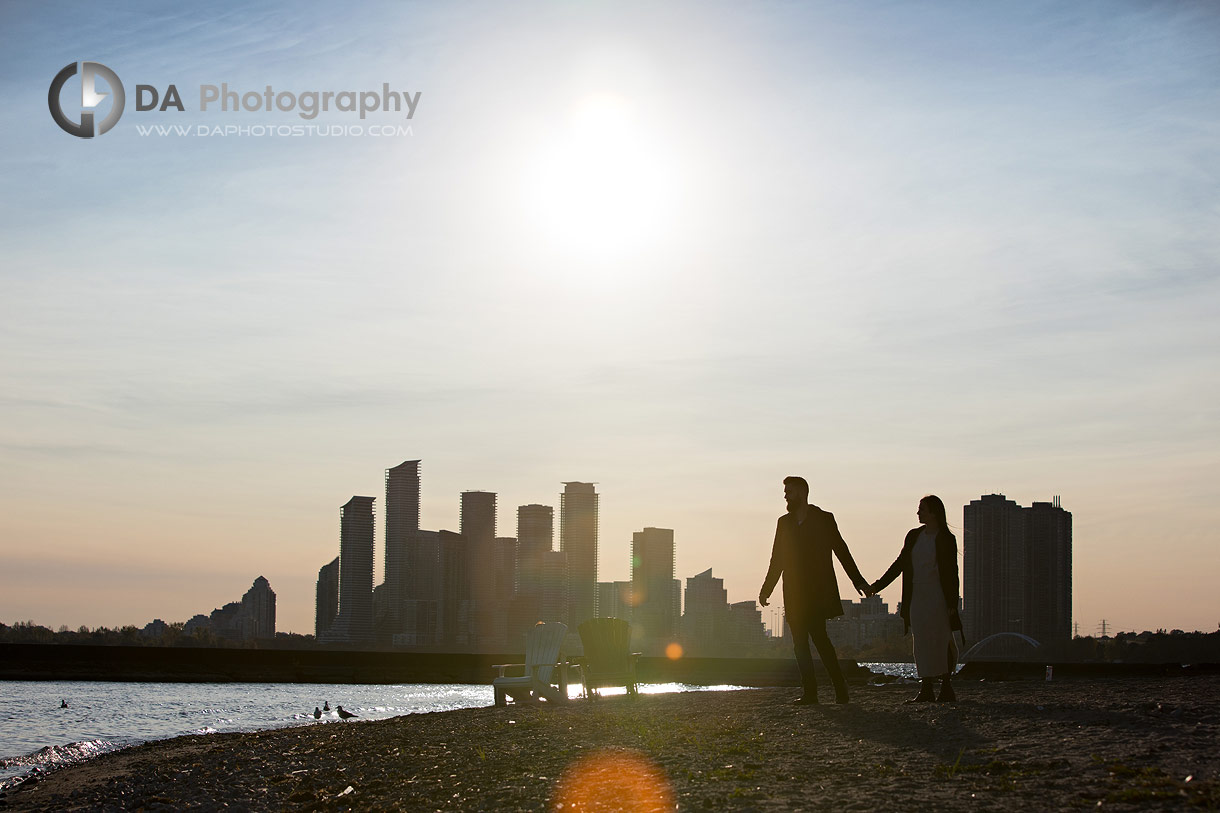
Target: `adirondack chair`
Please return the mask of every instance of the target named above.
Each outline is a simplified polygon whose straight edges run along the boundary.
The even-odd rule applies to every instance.
[[[585,654],[577,660],[581,667],[582,680],[586,696],[591,699],[598,696],[598,688],[625,686],[629,696],[637,696],[636,662],[642,653],[630,653],[630,624],[624,620],[615,618],[598,618],[585,621],[578,629]]]
[[[550,702],[563,702],[567,700],[567,678],[565,665],[560,664],[560,649],[567,630],[566,624],[556,622],[538,623],[527,633],[525,664],[508,664],[494,665],[499,671],[499,675],[492,680],[496,706],[506,706],[506,695],[512,697],[517,703],[533,701],[543,698]],[[524,674],[514,676],[506,675],[504,671],[513,667],[524,667]]]

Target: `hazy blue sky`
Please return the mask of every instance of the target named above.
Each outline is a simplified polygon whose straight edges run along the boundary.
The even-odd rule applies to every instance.
[[[997,491],[1023,504],[1059,495],[1075,521],[1075,618],[1087,633],[1104,617],[1116,628],[1216,628],[1220,478],[1220,11],[1205,3],[621,4],[617,3],[247,4],[89,6],[9,2],[0,7],[0,246],[0,620],[95,626],[180,620],[236,599],[262,574],[277,592],[280,630],[312,631],[315,572],[338,553],[338,507],[356,493],[384,500],[383,469],[422,457],[425,527],[456,529],[460,490],[498,491],[500,534],[514,535],[517,504],[557,504],[562,480],[598,481],[601,498],[601,579],[627,579],[631,533],[647,525],[674,528],[680,579],[712,566],[737,601],[758,595],[787,473],[806,475],[816,503],[834,512],[864,574],[874,578],[895,557],[923,493],[939,493],[958,527],[964,502]],[[373,113],[362,124],[411,124],[408,137],[141,137],[136,125],[305,124],[295,113],[200,112],[199,85],[224,83],[241,91],[397,90],[422,93],[414,116]],[[63,65],[83,59],[109,65],[127,86],[128,108],[111,133],[85,141],[58,130],[47,110],[47,86]],[[135,112],[134,84],[178,87],[188,111]],[[356,114],[330,113],[313,124],[360,124]]]

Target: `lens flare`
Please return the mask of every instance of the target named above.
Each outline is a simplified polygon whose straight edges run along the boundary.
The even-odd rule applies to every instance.
[[[666,646],[666,656],[672,660],[678,660],[683,656],[684,651],[681,645],[675,641]]]
[[[650,813],[654,811],[671,811],[674,807],[673,793],[666,778],[659,768],[642,755],[630,752],[608,751],[589,755],[570,765],[557,784],[551,807],[553,811],[584,813],[598,811],[623,811],[627,813]]]

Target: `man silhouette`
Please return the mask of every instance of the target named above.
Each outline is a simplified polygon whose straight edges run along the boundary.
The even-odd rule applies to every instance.
[[[778,520],[769,569],[759,594],[759,604],[765,607],[778,579],[783,576],[784,615],[793,636],[794,652],[802,679],[803,693],[793,704],[817,704],[817,685],[809,643],[811,639],[832,681],[838,703],[848,703],[847,686],[834,649],[826,633],[825,620],[843,614],[831,553],[836,555],[859,593],[866,594],[869,584],[860,573],[842,537],[832,514],[808,503],[809,485],[803,477],[790,476],[784,479],[784,494],[788,512]]]

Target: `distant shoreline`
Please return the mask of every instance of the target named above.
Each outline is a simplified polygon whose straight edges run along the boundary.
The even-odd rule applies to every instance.
[[[48,644],[0,644],[0,680],[156,682],[334,683],[339,684],[459,683],[478,684],[489,683],[493,664],[521,662],[521,654],[481,654],[353,651],[102,646]],[[639,679],[646,683],[682,683],[695,685],[790,686],[800,685],[794,658],[679,658],[644,657],[639,661]],[[1048,664],[1059,679],[1078,677],[1157,676],[1184,674],[1214,674],[1220,672],[1218,664],[1063,663],[974,661],[963,666],[963,678],[1020,679],[1040,677]],[[864,682],[875,676],[852,660],[840,660],[850,682]]]
[[[0,680],[97,680],[143,682],[239,682],[369,684],[430,683],[490,684],[494,664],[522,662],[520,653],[481,654],[354,651],[100,646],[43,644],[0,644]],[[799,677],[793,658],[683,658],[675,660],[644,657],[639,662],[639,680],[646,683],[728,684],[755,686],[799,685]],[[872,674],[850,661],[841,662],[855,680],[865,680]]]
[[[491,707],[413,715],[366,723],[333,723],[251,733],[177,737],[109,753],[10,790],[4,800],[9,810],[93,809],[109,805],[171,809],[201,802],[238,809],[547,809],[562,799],[588,802],[605,792],[616,800],[633,793],[663,809],[811,809],[1037,809],[1121,805],[1132,807],[1220,806],[1220,675],[1154,677],[1075,680],[958,681],[959,703],[904,705],[913,687],[900,684],[855,686],[850,705],[791,706],[792,689],[615,697],[557,705]]]

